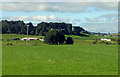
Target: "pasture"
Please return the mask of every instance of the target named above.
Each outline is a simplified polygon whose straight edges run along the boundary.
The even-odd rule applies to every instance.
[[[7,41],[7,39],[15,37],[19,37],[20,38],[25,37],[25,35],[5,34],[3,34],[3,40],[4,38],[2,45],[2,74],[5,75],[118,75],[118,45],[114,45],[98,44],[92,44],[93,40],[89,40],[95,38],[93,37],[86,37],[72,36],[74,40],[74,45],[47,45],[40,41],[31,41],[29,42],[29,46],[26,45],[27,42],[23,41]],[[7,43],[11,43],[10,42],[14,44],[12,45],[6,45]],[[29,36],[32,37],[43,37],[41,36]]]

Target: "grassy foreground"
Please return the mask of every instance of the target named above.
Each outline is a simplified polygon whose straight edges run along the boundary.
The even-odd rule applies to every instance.
[[[97,43],[98,44],[93,44],[94,39],[100,38],[104,38],[106,37],[99,36],[95,36],[91,35],[90,37],[83,37],[72,35],[66,35],[66,37],[70,36],[72,37],[74,41],[74,45],[48,45],[41,41],[29,41],[29,46],[27,46],[28,41],[21,41],[9,40],[9,39],[18,37],[18,38],[22,39],[20,38],[26,37],[26,35],[14,34],[3,34],[2,37],[2,74],[5,75],[117,75],[118,73],[118,46],[116,43],[115,45],[109,44],[110,45],[105,44],[101,44]],[[37,36],[29,35],[29,37],[32,37],[43,38],[43,36]],[[12,45],[8,45],[8,43],[12,43]],[[115,42],[117,41],[112,41]]]
[[[3,75],[117,75],[118,73],[118,46],[116,45],[98,45],[100,44],[93,45],[84,44],[80,45],[52,45],[34,46],[3,46],[2,49],[2,56],[3,66],[2,71]]]

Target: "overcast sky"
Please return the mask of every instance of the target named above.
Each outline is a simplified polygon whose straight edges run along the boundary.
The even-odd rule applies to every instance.
[[[15,2],[10,2],[10,0],[3,0],[2,5],[1,4],[2,8],[0,8],[0,12],[2,12],[2,19],[13,20],[24,20],[26,22],[33,22],[34,26],[35,25],[40,22],[44,21],[49,22],[61,22],[72,23],[74,27],[75,26],[80,26],[84,28],[89,31],[96,32],[108,32],[113,33],[118,31],[118,3],[116,2],[97,2],[94,0],[92,1],[94,2],[74,2],[69,2],[66,0],[66,2],[59,2],[59,0],[47,0],[48,2],[34,2],[36,1],[32,2],[17,2],[17,0],[16,1],[16,2],[13,0]],[[54,1],[53,2],[49,2],[50,1]],[[74,0],[70,0],[72,1]]]

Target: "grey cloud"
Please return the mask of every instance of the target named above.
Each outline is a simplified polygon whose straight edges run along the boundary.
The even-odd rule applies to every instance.
[[[11,20],[18,20],[31,21],[39,21],[37,22],[42,21],[52,21],[65,22],[69,22],[70,18],[65,17],[59,18],[54,15],[46,16],[48,15],[41,15],[43,16],[38,15],[36,16],[19,16],[15,17],[17,16],[9,17],[4,17],[1,19],[6,20],[4,19]]]
[[[119,2],[119,0],[61,0],[64,2]]]
[[[104,23],[105,21],[105,19],[103,18],[99,18],[95,17],[97,18],[85,18],[86,21],[92,23]]]
[[[101,15],[101,17],[106,19],[106,22],[112,22],[113,23],[118,21],[118,13],[116,14],[111,14]]]
[[[111,33],[116,32],[118,32],[118,24],[116,23],[84,23],[82,24],[86,30],[93,32],[107,32],[105,33],[111,32],[109,33],[113,32]]]
[[[76,18],[72,21],[79,22],[82,20],[80,18]]]
[[[118,2],[120,0],[2,0],[2,2]]]
[[[13,11],[21,11],[28,12],[41,11],[45,11],[60,12],[80,12],[85,10],[86,8],[91,7],[96,7],[101,8],[107,10],[117,10],[118,6],[116,2],[98,2],[100,3],[92,2],[58,2],[60,3],[56,2],[23,2],[25,3],[21,2],[3,2],[2,5],[2,10]]]
[[[2,2],[50,2],[54,0],[52,0],[2,0]],[[58,0],[56,0],[56,1],[57,1]]]
[[[118,21],[118,14],[116,13],[112,14],[111,13],[103,15],[97,17],[91,18],[85,18],[86,22],[93,23],[117,23]]]

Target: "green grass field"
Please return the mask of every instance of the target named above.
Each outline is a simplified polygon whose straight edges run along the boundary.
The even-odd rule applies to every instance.
[[[8,34],[4,34],[3,37],[4,41],[3,39],[2,43],[3,41],[2,46],[2,74],[5,75],[118,75],[118,45],[97,44],[92,44],[93,40],[89,40],[92,38],[95,38],[93,37],[86,37],[72,36],[74,40],[74,45],[49,45],[42,43],[44,42],[36,41],[31,41],[29,42],[29,46],[25,46],[27,42],[21,41],[5,41],[9,38],[17,37],[21,38],[26,36],[24,35],[19,35],[11,34],[13,35]],[[12,47],[5,44],[9,42],[13,43]],[[40,36],[29,36],[32,37],[42,37]],[[80,39],[82,38],[87,38],[85,39]]]

